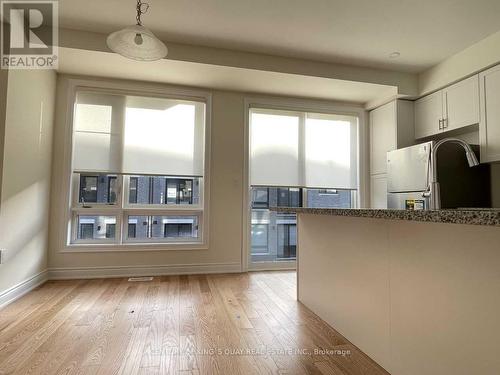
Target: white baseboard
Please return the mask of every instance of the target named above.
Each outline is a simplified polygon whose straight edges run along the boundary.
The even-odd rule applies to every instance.
[[[49,280],[49,274],[48,270],[45,270],[10,288],[5,291],[0,292],[0,309],[10,303],[13,302],[45,282]]]
[[[242,272],[241,263],[213,263],[209,264],[191,264],[173,265],[129,266],[107,267],[89,267],[67,268],[49,268],[49,280],[74,279],[111,278],[116,277],[145,276],[179,275],[192,274],[236,273]]]

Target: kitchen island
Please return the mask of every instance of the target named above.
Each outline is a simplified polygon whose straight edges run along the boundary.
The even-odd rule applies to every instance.
[[[301,208],[276,208],[281,212],[298,212],[298,249],[297,253],[298,299],[393,375],[500,374],[500,369],[500,253],[500,210],[448,210],[436,211],[352,210]]]

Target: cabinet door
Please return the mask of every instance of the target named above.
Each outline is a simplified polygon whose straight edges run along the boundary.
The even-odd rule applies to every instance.
[[[370,173],[375,174],[386,173],[386,156],[387,152],[396,149],[396,126],[397,128],[396,102],[393,101],[370,112]]]
[[[445,109],[444,120],[444,130],[446,131],[460,128],[479,123],[479,81],[478,74],[474,76],[459,82],[443,90]]]
[[[500,161],[500,64],[479,74],[480,82],[480,101],[481,105],[480,114],[480,129],[479,131],[481,147],[481,162],[489,162]]]
[[[370,202],[371,208],[378,209],[387,209],[387,178],[385,174],[380,175],[372,175],[370,181],[371,185],[370,186]]]
[[[440,128],[440,122],[443,118],[443,99],[442,90],[419,99],[415,103],[415,138],[422,138],[437,134],[442,131]]]

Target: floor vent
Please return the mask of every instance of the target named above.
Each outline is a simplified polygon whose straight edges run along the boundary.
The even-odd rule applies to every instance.
[[[142,282],[153,281],[153,277],[132,277],[127,280],[130,282]]]

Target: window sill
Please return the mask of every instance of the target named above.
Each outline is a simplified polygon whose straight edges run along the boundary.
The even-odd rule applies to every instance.
[[[93,253],[114,252],[112,253],[121,252],[136,252],[159,251],[173,251],[180,250],[184,251],[195,250],[208,250],[208,244],[201,242],[187,242],[185,243],[168,244],[164,243],[141,243],[111,244],[73,244],[67,245],[58,253]]]

